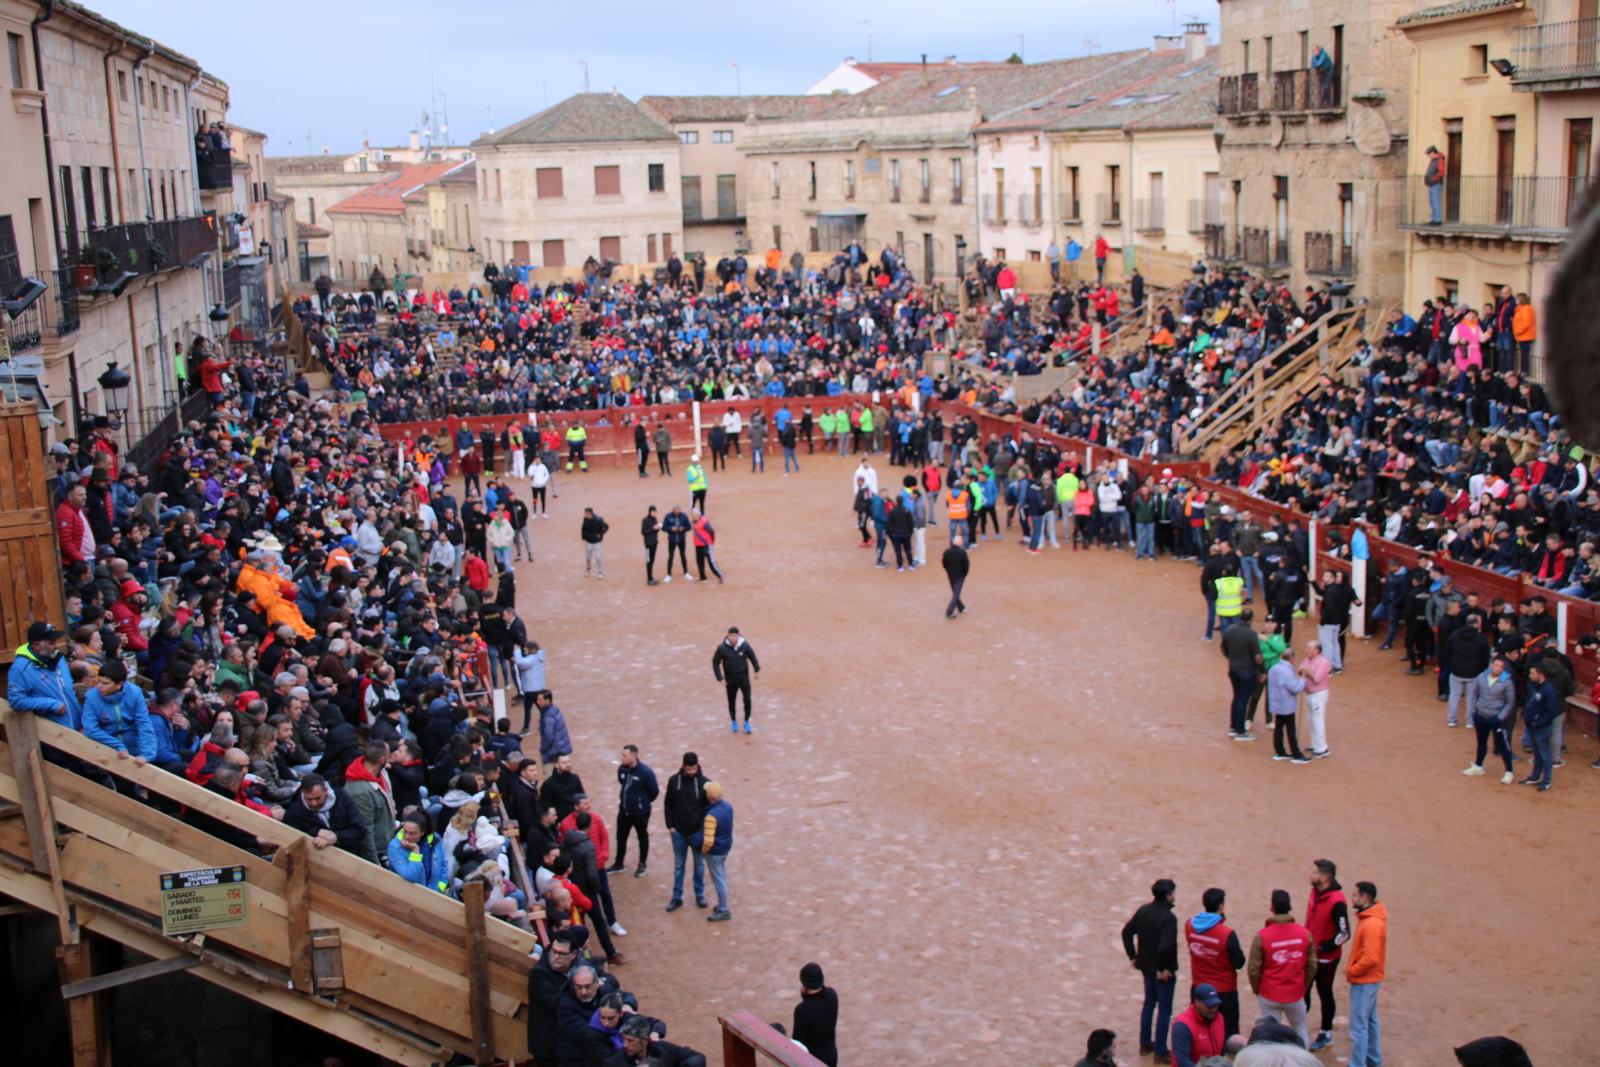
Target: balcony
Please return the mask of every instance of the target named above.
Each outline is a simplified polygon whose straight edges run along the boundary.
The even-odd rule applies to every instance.
[[[1006,225],[1008,221],[1006,209],[1005,197],[993,194],[984,194],[981,198],[981,215],[983,222],[987,225]]]
[[[1435,217],[1425,181],[1418,175],[1408,180],[1406,215],[1402,227],[1425,237],[1433,235],[1473,238],[1493,238],[1555,242],[1566,239],[1570,223],[1581,216],[1582,203],[1594,179],[1532,176],[1508,177],[1487,175],[1450,177],[1438,188],[1439,210]]]
[[[196,160],[196,170],[199,188],[203,191],[220,191],[231,190],[233,178],[233,164],[231,153],[214,150],[204,155],[197,153]]]
[[[114,278],[123,271],[145,276],[180,268],[197,257],[217,249],[217,236],[212,215],[91,229],[86,244],[79,253],[78,262],[95,266],[101,279]]]
[[[1120,225],[1122,221],[1122,200],[1118,194],[1098,194],[1097,199],[1097,218],[1100,223],[1111,225]]]
[[[1205,255],[1208,260],[1238,260],[1241,256],[1241,251],[1236,243],[1230,248],[1225,226],[1220,222],[1206,224],[1204,229],[1205,245]]]
[[[746,216],[739,214],[735,205],[719,205],[715,212],[708,214],[700,210],[698,205],[685,204],[683,214],[683,224],[690,225],[741,224],[746,221]]]
[[[1600,17],[1519,27],[1514,32],[1511,61],[1515,67],[1510,80],[1518,91],[1551,91],[1600,88]]]
[[[1033,194],[1022,194],[1017,197],[1015,221],[1026,227],[1035,228],[1041,225],[1043,221],[1043,202],[1042,192]]]
[[[1191,234],[1202,234],[1207,232],[1214,226],[1220,229],[1222,224],[1221,202],[1211,199],[1189,199],[1188,204],[1188,223],[1187,232]]]
[[[1076,223],[1081,221],[1081,202],[1079,197],[1068,194],[1059,194],[1058,199],[1058,209],[1059,221],[1069,223]]]
[[[1283,116],[1336,115],[1345,111],[1343,69],[1331,67],[1324,76],[1312,67],[1272,72],[1265,75],[1250,73],[1225,76],[1219,79],[1218,110],[1219,115],[1238,117],[1263,117],[1274,114]],[[1262,81],[1268,82],[1268,92],[1262,92]]]
[[[1274,235],[1270,265],[1276,267],[1289,267],[1292,261],[1292,231],[1286,228],[1277,231]]]
[[[1355,274],[1354,237],[1319,231],[1305,232],[1305,268],[1308,274],[1334,276],[1349,276]]]
[[[241,301],[241,285],[243,269],[236,260],[226,263],[223,267],[221,273],[224,306],[230,310],[237,308]]]
[[[51,280],[51,292],[46,298],[47,303],[44,311],[46,327],[54,332],[58,338],[77,333],[81,324],[79,305],[80,295],[73,268],[65,268],[53,272]]]
[[[1247,264],[1262,267],[1269,265],[1271,234],[1267,229],[1247,227],[1242,230],[1242,245],[1239,258]]]
[[[962,204],[964,201],[964,187],[958,183],[952,186],[950,204]]]
[[[1166,200],[1162,198],[1139,198],[1134,201],[1134,227],[1136,232],[1145,233],[1161,233],[1165,231]]]

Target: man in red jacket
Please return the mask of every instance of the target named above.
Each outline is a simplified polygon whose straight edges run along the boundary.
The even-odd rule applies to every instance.
[[[1336,1011],[1334,979],[1342,954],[1342,947],[1351,935],[1346,897],[1336,878],[1336,863],[1327,859],[1316,859],[1310,877],[1311,894],[1308,901],[1306,926],[1314,941],[1317,965],[1314,983],[1320,1004],[1320,1028],[1310,1047],[1312,1051],[1319,1051],[1331,1045],[1333,1021]],[[1311,991],[1307,989],[1305,1002],[1308,1014],[1311,1006]]]
[[[1247,962],[1236,932],[1227,926],[1224,913],[1225,891],[1214,887],[1206,890],[1203,896],[1203,911],[1185,922],[1184,934],[1191,958],[1191,972],[1194,983],[1209,985],[1218,994],[1218,1003],[1226,1038],[1239,1033],[1239,1002],[1237,988],[1237,972]]]
[[[1220,1009],[1222,1002],[1217,990],[1208,983],[1201,982],[1194,987],[1191,997],[1191,1005],[1173,1021],[1171,1035],[1172,1058],[1175,1067],[1195,1067],[1198,1062],[1212,1056],[1223,1056],[1227,1037]]]
[[[67,492],[65,498],[56,508],[55,519],[63,564],[90,562],[94,559],[96,548],[95,539],[84,511],[87,500],[87,491],[82,484],[74,484]]]
[[[1253,942],[1248,961],[1248,973],[1251,986],[1257,996],[1261,1015],[1278,1019],[1295,1031],[1303,1043],[1308,1044],[1305,997],[1311,986],[1316,970],[1316,961],[1310,933],[1294,920],[1290,895],[1286,890],[1278,889],[1271,893],[1271,915]]]
[[[1096,236],[1093,248],[1093,252],[1096,264],[1098,284],[1103,286],[1106,262],[1109,254],[1109,244],[1103,234]]]

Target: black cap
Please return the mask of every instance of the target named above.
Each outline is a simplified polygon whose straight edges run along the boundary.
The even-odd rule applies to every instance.
[[[824,986],[824,974],[821,966],[813,961],[803,966],[800,972],[800,980],[803,988],[807,990],[821,990]]]
[[[57,628],[50,622],[43,620],[36,620],[30,624],[27,633],[27,639],[30,643],[56,640],[65,636],[64,632]]]

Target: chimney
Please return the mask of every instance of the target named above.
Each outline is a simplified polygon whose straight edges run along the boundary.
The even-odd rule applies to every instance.
[[[1155,35],[1152,50],[1156,53],[1176,52],[1184,50],[1185,45],[1183,37],[1175,35]]]
[[[420,132],[414,129],[409,132],[409,146],[412,151],[417,151],[420,147]]]
[[[957,60],[957,56],[953,54],[944,56],[942,62],[947,65],[954,65]]]
[[[1189,22],[1184,24],[1184,47],[1186,61],[1191,63],[1198,62],[1204,59],[1207,53],[1208,45],[1207,22]]]

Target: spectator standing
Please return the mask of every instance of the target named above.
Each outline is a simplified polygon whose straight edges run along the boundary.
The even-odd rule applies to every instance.
[[[667,569],[663,581],[672,582],[672,570],[674,555],[680,561],[683,579],[690,582],[694,580],[688,569],[686,551],[687,537],[693,527],[689,519],[682,511],[680,506],[674,505],[668,514],[662,521],[661,530],[666,533],[668,541]]]
[[[1245,965],[1246,959],[1236,932],[1227,925],[1223,910],[1226,898],[1225,890],[1214,887],[1206,890],[1202,897],[1203,911],[1185,922],[1184,934],[1191,962],[1191,976],[1198,990],[1200,984],[1209,985],[1218,995],[1217,1005],[1222,1016],[1225,1036],[1230,1037],[1239,1032],[1238,971]]]
[[[950,542],[942,556],[942,565],[947,577],[951,591],[951,597],[945,613],[947,619],[954,619],[956,615],[965,611],[966,607],[961,595],[970,569],[970,559],[964,544],[963,535],[958,532],[951,535]]]
[[[616,856],[608,871],[615,873],[621,872],[625,867],[628,838],[631,831],[636,831],[639,842],[639,861],[634,873],[634,877],[641,877],[646,873],[649,848],[648,824],[653,804],[660,792],[656,776],[652,768],[640,761],[638,746],[631,744],[623,746],[617,774],[619,786],[619,805],[617,819]]]
[[[674,882],[671,896],[665,910],[670,913],[682,907],[682,894],[686,863],[690,850],[690,841],[703,830],[704,816],[709,803],[706,797],[704,776],[696,752],[690,751],[684,753],[679,771],[669,778],[664,798],[663,811],[674,853]],[[704,854],[695,849],[693,866],[693,888],[697,907],[707,907],[704,890],[705,870]]]
[[[602,551],[602,542],[609,527],[605,520],[596,514],[592,508],[585,508],[581,528],[581,536],[585,549],[585,577],[590,576],[592,566],[601,580],[605,578]]]
[[[368,828],[352,801],[335,791],[321,775],[313,773],[303,777],[299,790],[285,806],[284,823],[310,836],[314,850],[335,845],[373,863],[377,862]]]
[[[751,672],[760,673],[760,665],[752,646],[742,637],[738,627],[731,627],[714,652],[712,663],[715,678],[725,685],[730,719],[730,732],[739,732],[736,710],[737,697],[742,693],[744,705],[744,734],[753,733],[750,722],[752,693]]]
[[[1271,893],[1271,913],[1265,925],[1254,938],[1248,961],[1248,976],[1262,1015],[1279,1020],[1295,1031],[1303,1045],[1309,1045],[1306,1023],[1307,1008],[1304,998],[1313,985],[1316,968],[1311,936],[1305,927],[1294,921],[1290,893],[1278,888]]]
[[[1312,1051],[1319,1051],[1331,1044],[1333,1022],[1337,1008],[1334,990],[1335,975],[1342,955],[1342,947],[1350,935],[1347,900],[1336,878],[1337,865],[1329,859],[1320,858],[1314,861],[1310,877],[1310,894],[1306,911],[1306,928],[1313,940],[1316,965],[1314,983],[1320,1004],[1321,1024],[1317,1037],[1311,1046]],[[1311,1005],[1311,992],[1308,988],[1305,1003],[1308,1013]]]
[[[1355,885],[1354,907],[1358,916],[1347,973],[1350,988],[1349,1029],[1351,1041],[1350,1067],[1382,1067],[1380,1023],[1377,1004],[1379,992],[1386,973],[1387,915],[1385,906],[1379,901],[1375,884],[1369,881],[1358,881]]]
[[[1529,775],[1520,784],[1537,786],[1541,792],[1551,789],[1554,760],[1559,753],[1552,751],[1554,723],[1561,710],[1555,687],[1550,683],[1543,660],[1528,666],[1526,694],[1523,712],[1525,725],[1531,737],[1533,750],[1533,766]]]
[[[716,534],[715,529],[709,519],[699,509],[691,509],[690,520],[696,553],[697,569],[699,580],[703,582],[707,581],[706,570],[708,566],[720,585],[725,581],[715,558],[714,549]]]
[[[1511,784],[1514,777],[1509,727],[1516,705],[1516,683],[1508,671],[1506,656],[1496,655],[1492,659],[1488,670],[1473,681],[1472,719],[1476,734],[1476,753],[1473,763],[1461,773],[1467,776],[1481,776],[1489,742],[1493,740],[1495,752],[1502,757],[1504,769],[1501,781],[1503,785]]]
[[[721,784],[709,781],[705,785],[706,808],[701,833],[694,843],[704,857],[717,897],[717,905],[707,919],[710,923],[731,920],[726,870],[726,861],[733,845],[734,813],[732,806],[724,797]]]
[[[86,691],[82,704],[82,733],[90,739],[115,750],[119,759],[133,758],[135,763],[142,766],[156,757],[156,737],[143,691],[135,685],[126,684],[128,673],[122,662],[113,660],[102,665],[92,687]]]
[[[545,653],[536,642],[525,642],[513,655],[512,660],[524,709],[524,721],[520,731],[523,735],[529,732],[531,725],[531,717],[537,695],[546,685]]]
[[[1255,741],[1255,735],[1248,730],[1247,717],[1250,701],[1264,672],[1263,654],[1260,640],[1252,625],[1253,612],[1248,608],[1241,611],[1234,623],[1223,631],[1220,647],[1226,662],[1232,693],[1230,708],[1229,735],[1236,741]]]
[[[657,508],[652,504],[641,522],[641,534],[646,557],[647,586],[656,586],[660,583],[654,577],[654,567],[658,550],[660,525],[656,515]]]
[[[1298,743],[1296,720],[1298,696],[1305,688],[1305,678],[1294,666],[1292,649],[1285,648],[1276,664],[1268,671],[1266,688],[1267,712],[1273,717],[1274,735],[1274,760],[1305,764],[1311,762],[1302,752]]]
[[[690,461],[686,469],[686,476],[691,495],[691,506],[703,512],[705,508],[708,483],[704,469],[701,465],[701,456],[696,453],[690,456]]]
[[[1491,656],[1490,643],[1481,630],[1481,621],[1477,613],[1466,617],[1465,624],[1457,626],[1445,640],[1440,656],[1442,669],[1448,674],[1447,727],[1453,728],[1458,725],[1458,708],[1463,711],[1466,724],[1475,722],[1474,705],[1477,678],[1489,667]]]
[[[1443,221],[1443,188],[1446,170],[1444,154],[1435,146],[1429,145],[1425,151],[1427,162],[1423,179],[1428,198],[1430,216],[1429,225],[1441,225]]]
[[[838,998],[835,990],[825,984],[823,969],[816,962],[809,962],[800,970],[801,1000],[794,1009],[790,1037],[804,1046],[811,1055],[830,1067],[837,1067],[838,1057],[836,1038],[838,1011]]]
[[[66,634],[47,621],[35,620],[29,624],[26,643],[18,649],[7,678],[7,698],[14,710],[32,712],[76,731],[81,725],[82,711],[66,657],[62,655]]]
[[[1124,950],[1131,964],[1143,977],[1144,991],[1140,1023],[1140,1055],[1154,1053],[1157,1062],[1170,1062],[1168,1038],[1178,964],[1177,945],[1177,923],[1175,915],[1175,882],[1163,877],[1151,885],[1153,899],[1140,907],[1122,928],[1121,934]]]
[[[1196,1067],[1197,1062],[1223,1053],[1227,1036],[1220,1008],[1222,1002],[1217,990],[1210,983],[1197,983],[1192,990],[1190,1006],[1173,1021],[1171,1037],[1172,1062],[1178,1067]]]
[[[1329,698],[1331,676],[1334,672],[1333,665],[1325,654],[1321,640],[1311,640],[1306,643],[1306,657],[1301,666],[1301,674],[1305,682],[1306,719],[1311,759],[1324,758],[1329,755],[1326,731],[1326,714]]]
[[[1343,655],[1346,635],[1350,624],[1352,608],[1364,602],[1349,583],[1343,571],[1333,570],[1326,579],[1313,585],[1320,596],[1318,638],[1323,654],[1329,660],[1333,673],[1340,673],[1343,669]]]
[[[658,421],[656,428],[653,433],[652,438],[658,461],[658,476],[671,476],[670,454],[672,447],[672,439],[670,430],[664,422]]]

